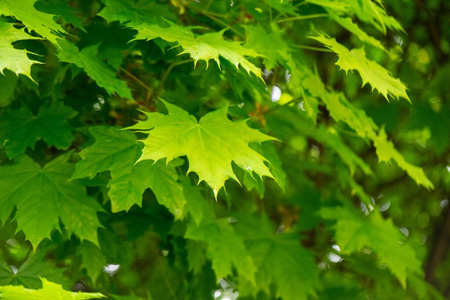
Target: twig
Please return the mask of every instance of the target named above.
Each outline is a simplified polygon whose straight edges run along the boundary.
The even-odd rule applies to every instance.
[[[169,66],[163,74],[161,78],[160,82],[156,89],[155,88],[154,94],[158,94],[158,93],[162,88],[168,76],[174,67],[177,66],[181,65],[186,63],[193,62],[193,59],[187,59],[185,60],[174,62],[170,65]]]
[[[231,27],[230,24],[228,24],[219,19],[212,15],[211,14],[210,12],[204,11],[203,10],[202,14],[214,21],[226,28],[230,29],[233,32],[237,35],[243,38],[245,38],[245,35],[237,30]]]
[[[143,82],[142,81],[127,70],[121,67],[120,66],[120,71],[121,71],[128,75],[127,76],[131,78],[138,83],[143,87],[150,92],[153,92],[153,89]]]
[[[276,22],[279,23],[292,21],[301,20],[317,18],[326,17],[330,16],[327,14],[310,14],[312,15],[308,15],[293,17],[277,20]]]
[[[299,48],[309,50],[315,51],[326,52],[333,53],[333,51],[325,48],[314,47],[312,46],[300,45],[296,44],[298,45],[290,45],[290,47]]]

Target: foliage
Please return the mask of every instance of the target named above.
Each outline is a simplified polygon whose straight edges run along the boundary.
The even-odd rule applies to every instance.
[[[448,79],[450,75],[448,19],[440,19],[450,7],[447,1],[309,0],[170,1],[166,0],[0,0],[0,299],[9,299],[229,299],[442,299],[450,294],[449,271],[450,214],[448,196],[450,192],[450,112]]]

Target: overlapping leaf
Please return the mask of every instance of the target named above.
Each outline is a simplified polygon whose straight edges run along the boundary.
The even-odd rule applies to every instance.
[[[20,109],[4,111],[1,115],[0,122],[0,144],[2,144],[9,158],[13,158],[25,152],[27,148],[33,148],[37,140],[43,139],[49,146],[53,146],[59,149],[64,149],[68,148],[73,140],[73,137],[71,132],[72,128],[66,121],[76,116],[77,112],[60,102],[55,101],[43,105],[36,116],[31,111],[27,106],[22,106]]]
[[[125,81],[118,79],[115,72],[112,67],[105,62],[99,59],[98,54],[98,45],[87,46],[80,51],[78,49],[75,45],[65,40],[58,40],[59,45],[61,48],[57,55],[60,60],[64,62],[72,63],[85,70],[88,75],[94,80],[96,81],[99,86],[104,88],[110,95],[116,93],[120,96],[129,99],[133,99],[131,92]]]
[[[99,14],[110,22],[117,21],[125,22],[130,20],[130,26],[139,31],[135,39],[151,40],[156,38],[160,38],[168,42],[176,43],[183,48],[183,53],[189,54],[193,58],[195,65],[199,60],[203,60],[208,64],[211,59],[215,61],[220,66],[219,56],[229,61],[238,68],[240,66],[249,73],[253,73],[262,80],[260,68],[248,61],[245,57],[256,57],[260,55],[252,49],[244,48],[239,42],[233,41],[226,41],[223,37],[224,31],[195,36],[192,32],[190,27],[185,27],[179,26],[169,21],[164,21],[161,17],[168,14],[166,10],[159,5],[146,5],[141,1],[134,4],[115,0],[108,0],[105,9]],[[151,11],[154,6],[155,10]],[[157,14],[161,11],[161,15]]]
[[[271,295],[270,288],[271,284],[276,284],[276,297],[283,299],[308,299],[309,296],[315,294],[314,289],[318,286],[319,282],[318,272],[312,255],[300,245],[299,237],[294,234],[287,234],[275,235],[269,220],[267,218],[244,215],[240,215],[237,219],[237,230],[243,235],[246,246],[253,260],[257,270],[256,275],[256,282],[258,283],[256,291],[251,287],[242,287],[244,293],[257,294],[258,290],[262,290]]]
[[[23,230],[27,238],[35,248],[44,238],[49,238],[52,230],[60,228],[59,221],[63,222],[65,229],[69,234],[75,233],[81,238],[97,243],[97,228],[101,226],[97,218],[97,212],[102,210],[101,206],[93,199],[87,195],[85,186],[79,182],[69,181],[74,169],[74,165],[67,162],[69,155],[65,154],[58,157],[48,163],[42,168],[30,158],[24,155],[16,158],[14,163],[0,167],[0,220],[5,221],[10,215],[14,208],[18,208],[13,218],[17,220],[19,230]]]
[[[151,188],[159,202],[164,205],[178,218],[182,215],[184,206],[186,202],[181,184],[177,182],[178,178],[176,170],[170,166],[166,166],[162,161],[154,164],[148,161],[143,161],[135,164],[140,152],[141,148],[137,142],[134,134],[127,131],[121,131],[113,127],[99,126],[89,128],[90,132],[94,137],[97,142],[80,153],[83,160],[77,163],[75,171],[72,179],[88,177],[93,178],[97,173],[109,170],[112,178],[109,184],[110,188],[109,194],[111,202],[111,208],[113,212],[128,210],[135,204],[141,205],[142,199],[142,194],[147,188]]]
[[[420,273],[421,267],[420,262],[412,248],[410,246],[400,243],[402,239],[401,233],[393,224],[391,220],[385,220],[378,211],[372,211],[366,219],[362,219],[359,212],[350,207],[334,207],[322,209],[321,214],[323,218],[337,221],[334,227],[336,231],[335,236],[338,244],[343,254],[348,254],[361,251],[364,246],[372,248],[378,254],[381,263],[386,263],[402,284],[405,287],[407,277],[412,274]]]
[[[72,292],[64,290],[61,285],[56,284],[43,279],[43,288],[34,290],[24,288],[23,286],[0,286],[0,291],[1,299],[8,300],[38,300],[56,300],[54,299],[63,300],[93,299],[101,298],[105,298],[104,294],[98,293]]]
[[[207,257],[211,259],[213,268],[218,279],[223,278],[233,274],[232,270],[233,266],[237,269],[239,274],[244,277],[253,284],[255,283],[255,273],[256,269],[251,258],[248,253],[240,236],[235,231],[227,219],[214,219],[202,223],[198,225],[190,224],[185,234],[185,238],[208,243]]]
[[[22,49],[17,49],[13,47],[12,43],[20,40],[35,39],[37,38],[25,33],[23,29],[18,29],[14,28],[13,24],[6,22],[0,18],[0,32],[1,36],[0,43],[0,74],[3,74],[4,69],[8,69],[12,71],[18,75],[23,74],[31,78],[31,66],[35,63],[39,63],[28,58],[26,50]]]
[[[364,86],[367,82],[372,86],[372,90],[376,88],[389,102],[389,96],[398,99],[401,97],[410,101],[406,91],[406,87],[399,79],[392,77],[388,70],[387,70],[375,62],[368,59],[363,48],[349,50],[334,39],[321,34],[316,37],[311,37],[314,39],[322,43],[337,54],[340,57],[336,63],[342,69],[347,72],[348,71],[356,70],[361,75]]]
[[[53,20],[54,15],[44,13],[35,9],[35,4],[36,0],[23,0],[19,1],[15,0],[2,0],[0,3],[0,15],[13,16],[22,22],[30,31],[34,30],[35,31],[54,44],[57,44],[57,40],[65,30]]]
[[[163,101],[169,111],[167,115],[159,113],[146,113],[148,119],[139,123],[130,128],[149,134],[147,138],[143,140],[144,148],[139,161],[148,160],[158,161],[164,158],[169,162],[177,157],[186,155],[189,161],[189,170],[198,174],[200,181],[204,181],[213,188],[215,195],[223,187],[226,180],[230,178],[237,180],[232,168],[232,162],[236,163],[239,167],[247,171],[255,173],[260,176],[274,177],[265,163],[268,160],[249,147],[249,143],[260,143],[274,139],[256,130],[249,128],[245,121],[233,122],[228,119],[226,107],[207,114],[198,121],[194,117],[178,107]]]

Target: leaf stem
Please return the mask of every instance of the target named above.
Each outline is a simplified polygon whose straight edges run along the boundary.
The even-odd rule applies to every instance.
[[[245,38],[245,35],[237,30],[233,28],[228,24],[219,19],[212,15],[211,14],[210,12],[204,11],[203,10],[203,15],[204,15],[217,23],[229,29],[237,35],[241,37],[241,38]]]
[[[334,51],[325,48],[313,47],[314,46],[300,45],[290,45],[291,47],[304,49],[309,50],[324,52],[334,53],[332,52]]]
[[[193,62],[193,61],[192,57],[191,59],[188,59],[180,61],[173,62],[166,70],[163,74],[162,76],[159,84],[155,90],[155,94],[157,94],[162,88],[168,76],[174,67],[181,65],[186,63]]]
[[[153,92],[153,89],[143,82],[138,78],[135,76],[130,72],[124,68],[123,69],[121,66],[119,70],[123,72],[129,77],[131,78],[147,90],[147,91],[152,92]]]
[[[317,18],[326,17],[330,16],[327,14],[310,14],[312,15],[308,15],[293,17],[277,20],[276,22],[279,23],[292,21],[301,20]]]

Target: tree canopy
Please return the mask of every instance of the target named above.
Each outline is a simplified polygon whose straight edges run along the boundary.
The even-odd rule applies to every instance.
[[[450,125],[449,2],[444,0],[261,0],[91,0],[0,0],[0,299],[224,299],[443,299],[450,296]]]

